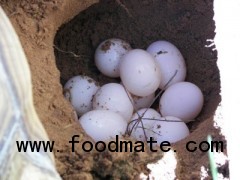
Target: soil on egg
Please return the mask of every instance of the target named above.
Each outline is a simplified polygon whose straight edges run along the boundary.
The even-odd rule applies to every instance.
[[[205,101],[204,108],[195,122],[189,124],[191,132],[190,136],[174,145],[178,161],[176,172],[178,179],[199,179],[201,166],[209,167],[207,154],[199,151],[192,153],[186,151],[185,144],[191,140],[198,142],[206,140],[206,135],[211,134],[214,140],[225,140],[213,125],[213,115],[220,101],[220,81],[218,69],[216,64],[217,58],[217,52],[204,46],[211,43],[206,40],[214,38],[215,24],[213,20],[213,1],[199,1],[183,0],[177,1],[167,0],[145,0],[141,1],[133,0],[104,0],[100,1],[94,0],[86,0],[82,1],[74,0],[32,0],[12,1],[0,0],[0,4],[6,12],[14,26],[18,34],[27,57],[31,69],[34,98],[34,103],[38,114],[51,140],[55,141],[55,148],[56,166],[63,179],[136,179],[141,172],[148,174],[147,163],[161,159],[162,153],[111,153],[107,152],[101,153],[94,152],[84,153],[80,145],[76,145],[76,151],[72,154],[69,142],[73,135],[79,135],[80,142],[90,140],[79,125],[75,114],[69,103],[64,98],[62,94],[62,85],[70,78],[75,75],[86,74],[102,84],[109,82],[119,82],[119,79],[113,79],[103,76],[94,65],[94,52],[99,43],[109,38],[122,38],[131,44],[133,48],[140,48],[144,49],[152,42],[161,39],[170,41],[180,49],[186,61],[188,73],[187,80],[199,86],[203,92]]]

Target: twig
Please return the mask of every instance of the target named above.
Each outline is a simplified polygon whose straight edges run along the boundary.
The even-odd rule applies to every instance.
[[[129,17],[133,18],[132,14],[130,13],[128,9],[120,0],[116,0],[116,3],[125,10]]]
[[[173,75],[160,91],[155,97],[154,99],[148,108],[146,108],[146,109],[142,115],[141,114],[141,117],[137,111],[137,107],[136,109],[135,105],[133,101],[130,97],[127,91],[127,90],[124,85],[123,85],[126,92],[138,116],[138,119],[133,120],[128,123],[127,128],[127,134],[131,135],[132,132],[134,128],[137,128],[139,123],[141,122],[142,128],[144,132],[145,139],[147,142],[147,138],[144,126],[142,120],[145,119],[151,119],[149,118],[143,118],[144,115],[147,111],[153,104],[166,88],[173,79],[177,74],[178,70],[175,70],[175,73]],[[130,131],[128,131],[129,127],[129,126],[132,122],[136,121],[134,125],[132,126]],[[160,120],[158,119],[158,121],[167,121],[165,120]],[[180,122],[182,121],[177,121],[175,120],[175,122]],[[172,121],[173,123],[174,121],[174,120]],[[157,120],[157,119],[153,119],[156,120]]]
[[[89,58],[89,56],[85,55],[80,55],[73,53],[75,52],[69,51],[65,51],[61,49],[55,45],[53,45],[54,48],[59,51],[66,54],[70,54],[74,57],[79,58],[87,58],[85,57]]]

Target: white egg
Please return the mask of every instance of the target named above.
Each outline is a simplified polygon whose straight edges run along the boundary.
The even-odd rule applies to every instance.
[[[107,141],[111,139],[116,138],[116,134],[120,136],[124,134],[126,130],[127,126],[127,122],[118,114],[114,112],[105,110],[93,110],[84,114],[79,120],[80,123],[82,127],[89,136],[95,141]]]
[[[119,64],[122,56],[128,52],[131,48],[130,44],[120,39],[113,39],[115,38],[106,40],[100,44],[97,48],[95,52],[95,63],[100,72],[107,76],[112,77],[118,77],[120,76],[119,69]]]
[[[173,84],[179,82],[184,81],[186,76],[186,68],[185,61],[181,53],[176,46],[175,46],[169,42],[161,40],[162,41],[157,41],[151,44],[147,49],[148,52],[154,56],[159,66],[162,77],[160,85],[160,89],[163,89],[164,87],[173,76],[174,74],[177,69],[177,73],[168,85],[167,87],[168,87]]]
[[[183,139],[189,135],[189,130],[185,123],[180,119],[172,116],[161,117],[161,121],[155,121],[153,127],[152,132],[155,132],[150,136],[152,136],[154,140],[156,140],[158,144],[161,144],[161,142],[166,141],[171,142],[169,143],[174,143]]]
[[[159,87],[161,79],[161,76],[159,68],[153,57],[147,52],[143,50],[139,49],[133,49],[135,50],[130,50],[127,54],[123,56],[120,65],[120,75],[122,82],[129,92],[135,95],[140,96],[147,96],[155,92],[158,87]]]
[[[160,99],[159,107],[160,111],[163,116],[172,116],[177,117],[181,119],[185,122],[188,122],[194,119],[200,112],[203,106],[204,99],[201,91],[195,84],[188,82],[180,82],[172,85],[165,91]]]
[[[133,121],[129,126],[128,130],[129,132],[132,128],[131,137],[144,142],[146,140],[145,135],[149,141],[151,136],[155,142],[156,140],[158,145],[162,143],[160,142],[167,141],[173,143],[183,139],[189,135],[189,130],[185,123],[181,120],[178,118],[170,116],[165,117],[161,117],[159,113],[152,109],[148,109],[151,111],[145,113],[145,114],[142,119],[142,123],[138,123],[134,128],[133,126],[136,121]],[[138,118],[137,114],[134,114],[132,120],[134,120]],[[143,114],[143,112],[147,109],[140,109],[139,114]],[[145,134],[144,132],[145,129]]]
[[[138,109],[145,108],[149,108],[152,104],[153,101],[155,97],[155,93],[153,93],[147,96],[142,97],[140,96],[131,95],[134,103],[135,108]]]
[[[137,112],[133,114],[131,123],[130,123],[128,128],[128,132],[131,132],[131,137],[141,141],[145,141],[146,137],[145,139],[144,128],[145,130],[146,136],[149,141],[149,137],[152,136],[153,132],[152,129],[154,128],[154,124],[158,121],[155,121],[161,119],[161,116],[156,110],[149,108],[150,109],[144,108],[137,111]],[[142,117],[141,121],[136,121],[139,120],[139,116]]]
[[[127,91],[131,98],[132,103],[134,106],[134,110],[138,110],[144,108],[149,108],[152,104],[153,101],[155,97],[155,93],[153,93],[147,96],[137,96],[133,94],[132,94],[128,91]],[[124,86],[122,82],[119,83],[123,86]]]
[[[92,100],[94,95],[97,91],[99,88],[99,87],[96,82],[91,78],[86,76],[82,76],[78,75],[80,76],[75,76],[68,80],[64,87],[64,94],[67,100],[68,99],[70,101],[73,107],[79,116],[91,110],[92,110]]]
[[[109,110],[115,112],[119,114],[127,121],[129,121],[131,118],[133,111],[133,106],[131,100],[130,101],[131,96],[127,94],[127,93],[122,85],[115,83],[110,83],[104,85],[98,90],[93,99],[93,108],[96,109],[102,109]]]

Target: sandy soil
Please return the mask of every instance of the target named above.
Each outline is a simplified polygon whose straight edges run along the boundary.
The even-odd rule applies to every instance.
[[[213,126],[213,115],[220,101],[220,83],[218,69],[216,65],[217,53],[206,47],[206,39],[214,39],[213,1],[183,1],[179,2],[171,1],[162,1],[145,0],[140,2],[136,0],[127,1],[123,0],[110,1],[106,0],[96,4],[96,0],[87,0],[81,1],[73,0],[69,1],[51,0],[34,0],[12,1],[0,0],[0,3],[10,18],[19,36],[28,59],[31,71],[34,94],[34,102],[39,116],[49,135],[50,139],[56,141],[56,164],[59,172],[64,179],[135,179],[140,172],[148,172],[145,166],[148,162],[152,162],[160,158],[161,154],[148,153],[136,154],[112,154],[108,152],[102,153],[84,153],[79,146],[78,151],[72,154],[68,142],[75,133],[81,136],[81,142],[89,139],[76,121],[76,117],[73,110],[62,94],[62,86],[71,76],[79,74],[85,74],[90,76],[101,83],[119,80],[112,80],[101,75],[94,65],[93,60],[94,50],[100,42],[108,38],[115,37],[121,38],[131,43],[133,48],[145,48],[152,42],[159,39],[169,40],[178,47],[186,60],[188,71],[187,80],[197,84],[203,92],[205,100],[204,108],[195,122],[189,124],[192,134],[186,139],[174,145],[179,161],[176,173],[179,179],[199,179],[201,165],[208,167],[207,154],[197,151],[191,154],[185,150],[185,143],[190,140],[199,142],[205,140],[207,134],[211,134],[215,140],[223,140],[223,138]]]

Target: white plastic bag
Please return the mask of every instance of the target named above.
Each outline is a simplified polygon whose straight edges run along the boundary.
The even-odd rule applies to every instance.
[[[32,152],[29,150],[26,152],[18,152],[16,141],[47,141],[49,140],[45,131],[35,111],[33,104],[31,79],[30,72],[25,55],[23,51],[19,40],[9,20],[3,11],[0,6],[0,180],[16,180],[20,179],[25,180],[50,180],[61,179],[55,168],[55,164],[53,154],[50,152],[45,152],[41,149],[40,152]]]

